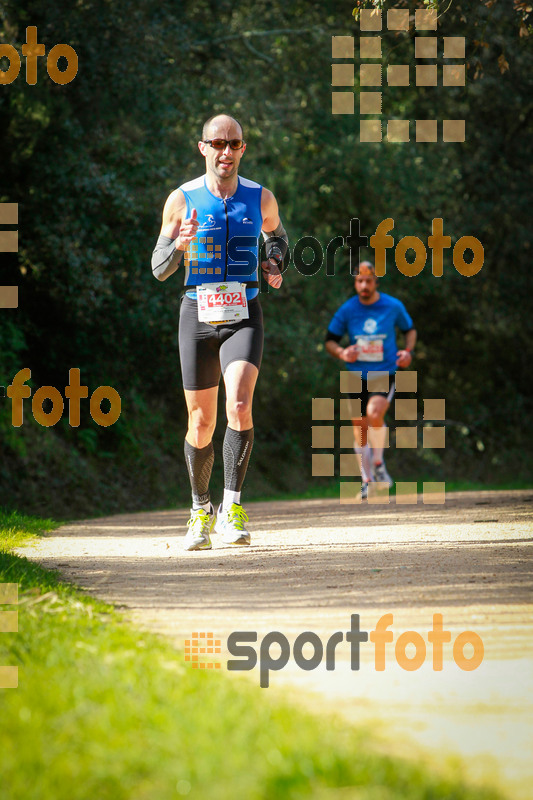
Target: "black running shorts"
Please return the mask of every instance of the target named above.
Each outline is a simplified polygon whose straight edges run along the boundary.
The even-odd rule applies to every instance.
[[[218,386],[221,374],[224,374],[230,363],[240,360],[252,363],[259,369],[261,363],[263,347],[263,316],[259,297],[248,301],[249,319],[230,324],[226,323],[216,325],[198,321],[197,302],[186,295],[182,298],[179,325],[179,346],[183,385],[185,390],[200,390]]]
[[[361,399],[361,417],[366,416],[367,403],[372,396],[379,395],[385,397],[390,405],[390,403],[394,395],[395,389],[395,374],[391,373],[389,376],[389,387],[388,391],[369,391],[367,381],[366,379],[362,379],[362,392],[357,394],[351,393],[348,395],[350,399]],[[358,418],[358,414],[354,414],[354,418]]]

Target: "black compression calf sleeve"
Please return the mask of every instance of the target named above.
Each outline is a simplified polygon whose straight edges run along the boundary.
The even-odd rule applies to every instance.
[[[214,450],[212,441],[203,448],[196,448],[191,445],[185,440],[184,448],[185,458],[189,474],[191,484],[193,503],[198,506],[204,505],[209,502],[210,498],[209,491],[209,483],[214,460]]]
[[[224,480],[224,488],[236,492],[240,492],[243,484],[254,440],[254,428],[244,431],[236,431],[227,426],[223,444]]]

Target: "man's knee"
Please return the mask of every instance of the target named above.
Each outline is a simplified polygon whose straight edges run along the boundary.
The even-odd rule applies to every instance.
[[[371,399],[368,404],[366,414],[368,425],[371,427],[378,427],[383,425],[385,415],[389,405],[385,398],[378,397],[380,398]]]
[[[233,419],[242,422],[246,421],[251,416],[252,408],[251,400],[245,396],[244,398],[232,399],[228,400],[227,405],[227,413],[228,419]]]
[[[382,427],[384,420],[384,413],[377,411],[369,411],[367,415],[368,425],[370,427]]]
[[[216,421],[212,419],[201,409],[196,409],[189,411],[188,424],[189,433],[194,434],[194,438],[200,440],[211,439],[215,429]]]

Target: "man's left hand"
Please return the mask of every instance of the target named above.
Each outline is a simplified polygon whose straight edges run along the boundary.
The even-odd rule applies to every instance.
[[[271,260],[261,262],[261,266],[262,270],[269,285],[276,289],[280,288],[283,278],[278,266]]]
[[[397,358],[396,365],[401,368],[407,368],[411,364],[412,358],[410,350],[400,350],[396,352]]]

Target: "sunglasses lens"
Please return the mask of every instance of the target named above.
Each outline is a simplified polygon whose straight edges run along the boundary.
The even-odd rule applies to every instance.
[[[243,139],[233,139],[228,141],[224,139],[214,139],[212,140],[206,140],[206,143],[210,144],[214,149],[219,150],[224,150],[229,143],[231,149],[236,150],[241,149],[244,144]]]

